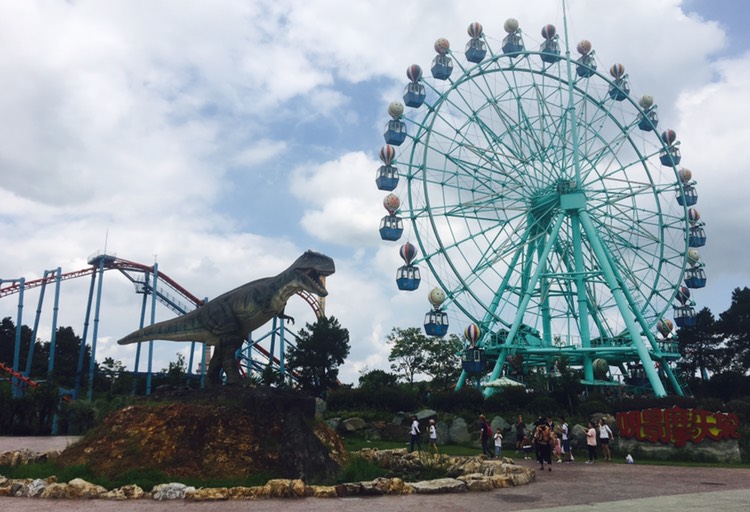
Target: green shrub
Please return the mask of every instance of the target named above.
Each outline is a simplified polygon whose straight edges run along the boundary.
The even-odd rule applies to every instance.
[[[584,401],[579,404],[578,412],[581,416],[585,418],[589,418],[593,415],[597,413],[604,413],[610,411],[611,405],[605,401],[601,399],[591,399]]]
[[[552,417],[559,415],[559,407],[555,400],[548,396],[543,395],[539,395],[528,403],[527,410],[538,416],[542,416],[546,417],[551,415]]]
[[[417,391],[399,387],[385,388],[380,390],[356,388],[357,389],[340,388],[330,392],[327,398],[327,408],[331,411],[336,411],[370,409],[392,412],[407,411],[415,410],[419,405],[417,397]]]
[[[473,387],[465,387],[458,391],[441,391],[433,394],[430,401],[431,407],[436,410],[452,413],[470,418],[484,412],[486,406],[484,401],[484,397],[481,391]]]
[[[741,399],[737,399],[730,401],[724,409],[729,409],[721,412],[731,412],[736,413],[740,421],[740,424],[746,424],[750,423],[750,397],[745,397]]]
[[[356,455],[351,458],[351,462],[343,469],[337,479],[337,483],[369,481],[388,475],[388,470],[378,466],[371,462],[359,456]]]

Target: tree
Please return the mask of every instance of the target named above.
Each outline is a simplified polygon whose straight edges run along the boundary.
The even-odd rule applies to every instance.
[[[14,359],[16,334],[16,326],[10,317],[4,317],[0,323],[0,361],[7,366],[12,368]],[[21,335],[19,357],[19,370],[24,372],[33,330],[24,325],[21,328]]]
[[[461,351],[463,347],[463,343],[457,335],[451,334],[448,338],[434,337],[427,338],[427,342],[425,348],[425,359],[423,364],[422,371],[433,379],[433,387],[445,390],[450,388],[456,384],[462,370],[461,361]]]
[[[689,377],[695,377],[697,371],[703,380],[708,380],[710,372],[715,373],[721,371],[722,350],[720,346],[721,338],[716,331],[716,322],[714,316],[708,308],[704,308],[696,314],[696,326],[687,328],[680,328],[677,333],[677,337],[684,364],[688,371]]]
[[[109,392],[112,393],[114,387],[125,368],[122,362],[118,360],[117,361],[110,357],[106,357],[99,368],[101,375],[108,385]]]
[[[60,384],[67,387],[73,387],[75,383],[75,378],[77,370],[79,354],[82,341],[80,337],[76,335],[72,327],[59,327],[56,336],[55,355],[53,373],[52,377]],[[46,372],[46,364],[49,360],[51,347],[51,342],[43,342],[40,350],[38,351],[45,362],[45,374]],[[90,346],[86,346],[82,371],[87,375],[90,361]]]
[[[717,330],[724,339],[727,349],[726,357],[724,358],[725,368],[745,374],[750,368],[750,288],[746,287],[742,289],[736,288],[732,294],[732,302],[729,309],[720,315],[720,319],[717,323]]]
[[[348,330],[341,327],[336,317],[324,317],[319,319],[313,324],[306,324],[306,328],[299,331],[296,347],[289,347],[287,351],[287,365],[297,373],[300,387],[316,396],[324,397],[329,388],[336,386],[338,379],[338,367],[343,364],[349,353],[350,347]]]
[[[411,388],[413,386],[415,375],[424,371],[424,366],[426,358],[426,352],[428,341],[427,337],[421,333],[421,329],[417,328],[409,328],[405,329],[393,328],[391,332],[387,337],[388,343],[393,345],[388,358],[391,363],[391,369],[396,372],[402,375]]]
[[[168,368],[160,370],[166,374],[166,381],[168,385],[178,386],[182,383],[187,372],[187,367],[184,354],[178,352],[176,353],[177,361],[169,362]]]
[[[375,369],[371,371],[366,371],[360,374],[359,381],[359,388],[363,389],[378,390],[389,388],[395,388],[398,383],[398,376],[384,371],[384,370]]]

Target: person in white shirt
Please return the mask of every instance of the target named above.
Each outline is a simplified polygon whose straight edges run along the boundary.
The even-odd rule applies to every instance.
[[[422,451],[421,436],[421,431],[419,427],[419,423],[416,416],[412,416],[412,421],[410,435],[411,433],[410,443],[410,447],[409,452],[413,452],[415,444],[420,452]]]
[[[429,424],[429,440],[430,446],[434,451],[436,455],[438,454],[437,439],[437,434],[436,427],[434,419],[430,419]]]
[[[561,427],[561,435],[562,453],[565,455],[564,462],[571,463],[574,459],[571,449],[570,443],[570,439],[569,435],[570,433],[568,424],[564,416],[560,418],[562,424]]]
[[[497,457],[501,457],[502,455],[502,441],[503,437],[499,429],[495,431],[494,438],[495,456]]]
[[[601,418],[599,422],[599,435],[600,441],[602,448],[603,456],[605,461],[611,461],[611,453],[609,444],[610,440],[613,436],[612,431],[603,418]]]

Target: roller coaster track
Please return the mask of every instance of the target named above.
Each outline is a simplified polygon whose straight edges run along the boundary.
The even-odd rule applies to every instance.
[[[91,266],[80,270],[59,274],[59,280],[63,281],[92,275],[99,271],[117,270],[135,285],[136,294],[147,294],[153,292],[153,285],[150,278],[158,270],[154,267],[116,257],[105,253],[96,253],[89,257],[88,262]],[[163,272],[158,271],[158,284],[165,285],[155,289],[155,296],[158,301],[177,314],[181,315],[203,305],[204,301],[195,296]],[[0,281],[0,298],[20,292],[22,288],[26,290],[44,286],[54,282],[58,279],[57,272],[48,272],[46,277],[32,280],[26,280]],[[296,293],[308,303],[318,319],[324,316],[323,306],[315,296],[303,290]],[[279,360],[263,347],[255,343],[252,348],[279,366]]]
[[[11,382],[15,385],[21,388],[30,387],[37,388],[41,387],[39,383],[26,377],[22,373],[16,372],[11,368],[0,362],[0,371],[4,372],[12,376]],[[71,396],[67,394],[63,394],[62,397],[63,400],[68,402],[72,401]]]
[[[59,274],[61,281],[93,275],[98,269],[101,262],[103,270],[118,270],[136,286],[136,293],[144,293],[150,290],[150,284],[146,276],[155,272],[154,266],[150,266],[104,254],[94,254],[88,260],[91,266],[81,270]],[[179,314],[183,314],[189,311],[177,297],[189,303],[193,308],[202,306],[205,302],[191,293],[166,274],[159,270],[158,281],[166,285],[171,292],[162,288],[157,290],[157,299],[168,308]],[[324,315],[320,301],[313,295],[303,290],[296,293],[312,307],[317,319]],[[56,273],[51,273],[47,277],[25,281],[22,287],[26,290],[55,282],[57,278]],[[20,292],[21,282],[16,280],[4,286],[0,285],[0,298]]]
[[[150,266],[115,257],[107,254],[94,254],[89,259],[90,267],[80,270],[60,274],[60,280],[62,281],[91,275],[99,270],[100,265],[103,270],[118,270],[136,286],[136,293],[145,293],[151,289],[147,276],[155,272],[154,266]],[[182,303],[180,299],[192,305],[193,308],[203,305],[204,301],[199,299],[167,275],[159,271],[157,280],[166,286],[169,290],[162,288],[157,290],[157,299],[168,308],[179,314],[183,314],[189,311],[189,307]],[[58,278],[54,272],[43,278],[23,282],[24,289],[31,289],[54,282]],[[21,282],[17,280],[0,288],[0,298],[19,292],[21,288]]]

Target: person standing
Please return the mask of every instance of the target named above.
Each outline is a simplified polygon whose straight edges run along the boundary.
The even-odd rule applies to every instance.
[[[562,424],[561,427],[561,438],[562,452],[565,456],[563,462],[570,463],[574,460],[571,450],[570,445],[569,430],[569,426],[564,416],[560,418]]]
[[[497,430],[494,435],[494,439],[495,455],[497,457],[502,457],[502,441],[503,437],[501,431]]]
[[[491,430],[490,426],[486,420],[485,416],[482,413],[479,418],[480,420],[480,436],[483,454],[491,458],[493,454],[488,445],[491,434]]]
[[[434,451],[436,455],[438,454],[437,439],[437,433],[434,419],[430,419],[429,424],[429,440],[430,446]]]
[[[597,442],[597,437],[596,430],[594,427],[594,423],[590,421],[587,429],[586,438],[589,460],[585,463],[590,464],[595,463],[597,458],[596,450]]]
[[[517,420],[515,424],[516,440],[516,452],[522,449],[523,445],[523,441],[525,436],[525,424],[522,415],[519,414]]]
[[[553,443],[552,454],[558,464],[562,462],[562,448],[561,439],[553,433]]]
[[[546,421],[538,422],[535,433],[534,439],[537,449],[537,459],[540,464],[540,470],[544,470],[544,463],[547,462],[549,471],[551,471],[551,455],[553,439],[553,434]]]
[[[422,452],[421,435],[421,431],[419,427],[419,423],[416,415],[413,414],[410,435],[411,433],[410,443],[410,447],[409,452],[413,452],[415,444],[417,445],[419,451]]]
[[[601,418],[599,422],[599,435],[602,448],[603,456],[605,461],[611,461],[611,453],[609,444],[610,440],[613,436],[613,432],[612,431],[603,418]]]

